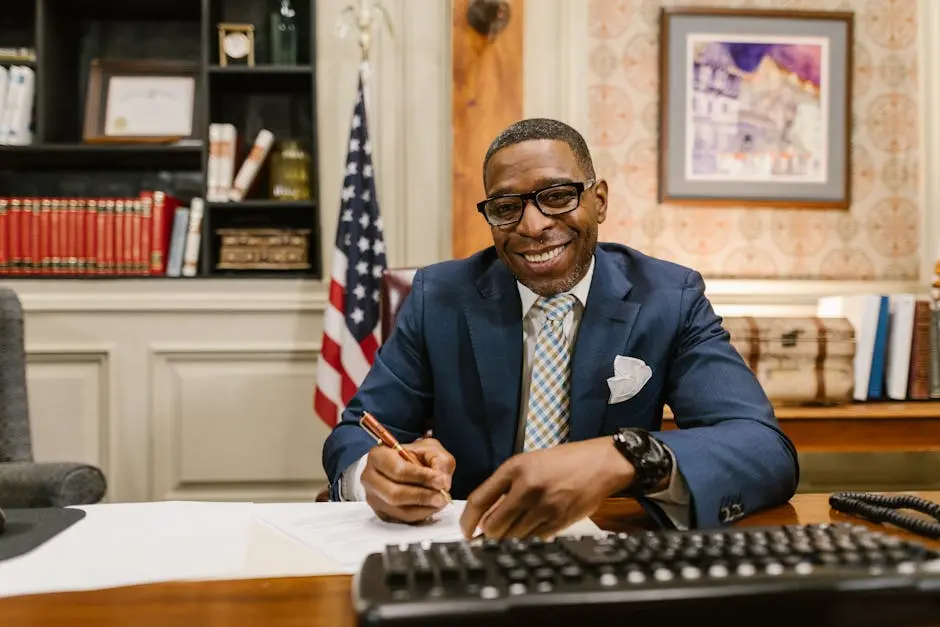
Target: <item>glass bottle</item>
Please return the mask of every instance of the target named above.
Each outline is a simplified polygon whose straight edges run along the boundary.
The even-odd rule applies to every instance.
[[[297,28],[296,11],[292,6],[290,0],[274,0],[276,5],[270,16],[271,44],[271,63],[278,65],[293,65],[297,63]]]
[[[309,200],[311,196],[309,172],[311,160],[309,155],[298,140],[286,140],[279,143],[276,149],[271,156],[270,183],[270,195],[272,199],[281,201],[302,200]]]

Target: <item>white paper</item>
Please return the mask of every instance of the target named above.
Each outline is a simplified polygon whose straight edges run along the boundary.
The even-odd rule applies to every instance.
[[[21,556],[0,562],[0,596],[74,590],[85,590],[164,581],[225,578],[238,575],[245,567],[251,511],[251,503],[168,502],[103,504],[79,507],[87,512],[85,517],[34,550]]]
[[[259,518],[290,537],[330,559],[344,572],[355,573],[369,554],[383,551],[386,545],[419,542],[425,540],[443,542],[463,540],[459,520],[465,506],[466,501],[454,501],[427,523],[416,525],[383,522],[365,502],[296,503],[255,504],[255,513]],[[585,519],[568,528],[562,535],[589,535],[603,532],[591,520]]]

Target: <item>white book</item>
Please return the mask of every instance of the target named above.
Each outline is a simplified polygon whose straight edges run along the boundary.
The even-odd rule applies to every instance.
[[[6,100],[10,82],[10,70],[3,66],[0,66],[0,144],[5,144],[5,140],[2,128],[2,123],[7,104]]]
[[[15,113],[11,121],[9,132],[9,144],[23,146],[32,144],[32,135],[30,131],[35,91],[35,74],[31,67],[19,66],[21,81],[21,85],[15,106]]]
[[[220,154],[222,137],[222,124],[212,123],[209,127],[208,133],[209,141],[209,149],[207,167],[207,188],[206,192],[207,200],[214,202],[228,199],[222,197],[219,175],[220,174],[221,160]]]
[[[274,142],[274,136],[272,132],[263,128],[258,134],[249,154],[241,166],[234,180],[230,195],[230,199],[234,201],[242,201],[251,187]]]
[[[201,239],[201,227],[204,209],[204,202],[202,198],[194,197],[191,202],[188,230],[183,258],[182,276],[192,277],[196,276],[198,265],[198,258]]]
[[[915,306],[917,298],[914,294],[897,294],[889,296],[889,327],[886,357],[886,396],[893,400],[905,400],[908,395],[908,386],[915,315]]]
[[[0,119],[0,144],[9,146],[10,142],[13,122],[17,115],[16,109],[19,98],[19,93],[22,89],[23,80],[23,76],[20,70],[20,66],[11,66],[8,71],[8,77],[3,115]]]
[[[222,200],[228,200],[232,189],[235,170],[237,131],[236,127],[231,124],[223,124],[221,127],[221,144],[219,156],[219,162],[220,164],[218,176],[220,193]]]
[[[878,322],[881,298],[878,294],[862,294],[860,295],[822,297],[818,300],[817,313],[818,317],[843,317],[848,319],[854,330],[856,345],[853,365],[854,377],[853,398],[857,401],[864,401],[868,399],[869,381],[871,373],[875,338]]]

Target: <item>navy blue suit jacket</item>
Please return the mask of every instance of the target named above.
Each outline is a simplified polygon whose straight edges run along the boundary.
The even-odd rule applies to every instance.
[[[798,462],[794,446],[779,428],[772,407],[757,380],[734,348],[705,294],[700,273],[617,244],[598,244],[595,255],[595,269],[572,358],[570,441],[606,436],[625,426],[649,429],[672,450],[692,496],[691,525],[703,528],[730,522],[760,509],[785,503],[794,493],[798,482]],[[331,484],[331,498],[338,501],[340,473],[366,453],[375,443],[357,424],[363,408],[371,412],[403,443],[421,437],[429,420],[435,436],[457,461],[451,491],[454,498],[464,499],[513,454],[519,416],[523,345],[521,301],[514,276],[491,247],[468,258],[435,264],[419,270],[399,313],[394,331],[378,352],[372,368],[325,443],[322,460]],[[642,359],[652,368],[652,377],[635,397],[610,405],[608,380],[618,354]],[[665,403],[670,406],[679,430],[660,431]],[[639,500],[662,525],[671,525],[654,501]]]

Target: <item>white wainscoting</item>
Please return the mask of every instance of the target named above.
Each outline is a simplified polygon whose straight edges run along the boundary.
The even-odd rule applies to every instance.
[[[35,457],[42,461],[73,460],[98,464],[108,476],[110,501],[166,499],[212,499],[289,500],[313,498],[326,483],[320,452],[329,430],[312,413],[312,398],[321,338],[325,297],[319,281],[194,280],[158,281],[7,281],[20,295],[26,314],[27,377]]]

